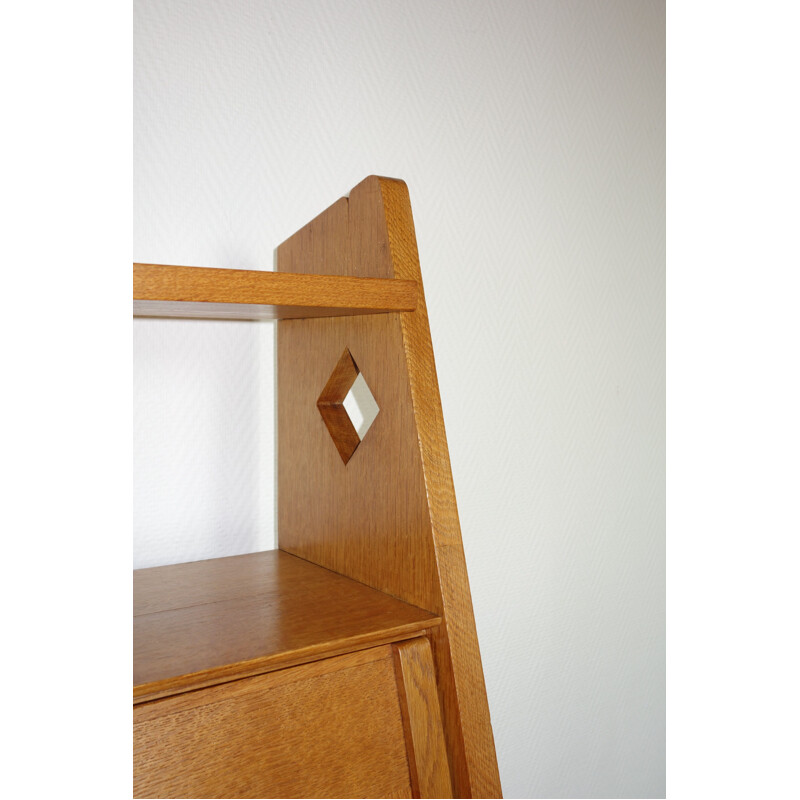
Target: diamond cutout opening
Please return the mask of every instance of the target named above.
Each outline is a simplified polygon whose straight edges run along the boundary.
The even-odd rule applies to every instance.
[[[344,463],[348,462],[372,425],[380,410],[374,397],[353,358],[350,351],[346,348],[328,380],[317,401],[317,407],[332,439]]]
[[[378,414],[379,408],[362,374],[359,373],[342,404],[350,419],[359,437],[362,441]]]

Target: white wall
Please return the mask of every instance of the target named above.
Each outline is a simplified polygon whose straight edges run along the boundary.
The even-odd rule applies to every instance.
[[[647,0],[536,0],[531,2],[135,0],[134,84],[134,261],[271,269],[276,245],[370,173],[404,178],[411,193],[454,476],[504,792],[507,797],[653,797],[665,793],[664,282],[664,6]],[[274,329],[270,323],[135,320],[134,562],[137,567],[259,550],[274,546]]]

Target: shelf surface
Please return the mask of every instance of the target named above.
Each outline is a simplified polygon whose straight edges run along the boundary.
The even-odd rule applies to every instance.
[[[133,314],[137,316],[256,320],[381,313],[415,310],[417,302],[417,286],[414,281],[404,280],[281,273],[277,272],[145,264],[133,263]]]
[[[133,571],[134,702],[140,702],[416,636],[440,623],[439,617],[280,550]]]

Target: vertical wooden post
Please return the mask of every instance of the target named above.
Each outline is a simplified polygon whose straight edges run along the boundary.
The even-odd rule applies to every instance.
[[[434,666],[429,642],[426,637],[419,637],[393,646],[403,725],[406,739],[412,790],[416,798],[452,798],[452,790],[449,767],[443,733]]]

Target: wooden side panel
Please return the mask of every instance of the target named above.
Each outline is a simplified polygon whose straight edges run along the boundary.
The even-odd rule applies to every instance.
[[[146,704],[134,709],[134,797],[256,797],[408,797],[412,794],[390,645],[355,654],[351,654]]]
[[[365,317],[279,321],[278,326],[278,376],[279,546],[287,551],[433,612],[439,606],[435,559],[398,314]],[[386,274],[390,266],[374,258],[379,242],[364,243],[367,232],[376,237],[380,229],[375,220],[354,226],[351,246],[347,199],[341,200],[278,248],[278,269],[296,272],[336,264],[344,273],[357,265],[378,263]],[[347,348],[382,411],[345,465],[317,407],[318,400]],[[375,217],[372,202],[365,205]],[[332,241],[340,251],[334,257]]]
[[[453,796],[437,691],[435,670],[428,638],[418,637],[410,641],[393,646],[398,680],[398,689],[406,739],[413,797],[428,798],[449,798]]]
[[[444,617],[431,639],[453,787],[458,797],[500,797],[501,791],[453,486],[407,186],[401,182],[371,176],[278,248],[278,271],[332,274],[331,263],[337,264],[337,275],[411,279],[418,284],[417,311],[372,317],[279,321],[278,326],[278,371],[279,547]],[[316,401],[347,347],[382,410],[348,463],[344,464],[317,410]]]

